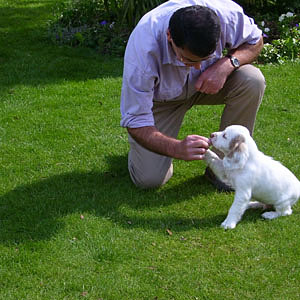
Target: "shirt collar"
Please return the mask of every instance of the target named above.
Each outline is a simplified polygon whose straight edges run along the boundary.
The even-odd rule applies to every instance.
[[[163,50],[162,64],[171,64],[176,66],[185,67],[185,65],[177,59],[177,58],[169,42],[167,36],[167,32],[169,23],[169,19],[166,23],[165,21],[164,27],[162,33],[161,42]]]

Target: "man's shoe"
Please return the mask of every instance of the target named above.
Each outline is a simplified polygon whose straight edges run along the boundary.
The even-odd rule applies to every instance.
[[[234,190],[234,189],[217,178],[210,168],[208,166],[205,171],[204,176],[219,192],[233,192]]]

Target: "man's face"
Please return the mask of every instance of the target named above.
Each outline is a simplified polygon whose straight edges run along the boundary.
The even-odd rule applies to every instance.
[[[201,67],[201,63],[205,60],[211,58],[211,56],[204,57],[200,57],[196,56],[192,53],[186,48],[181,48],[176,46],[172,38],[171,37],[169,30],[167,32],[167,37],[176,56],[178,60],[185,64],[185,65],[189,67],[193,67],[196,69],[200,69]]]

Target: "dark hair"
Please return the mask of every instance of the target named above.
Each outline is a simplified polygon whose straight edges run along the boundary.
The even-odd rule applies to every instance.
[[[194,6],[185,7],[178,10],[173,14],[169,22],[169,28],[170,34],[176,46],[182,48],[182,49],[186,47],[190,52],[199,57],[205,57],[213,53],[215,50],[220,37],[220,21],[216,13],[212,9],[198,5],[192,5]]]

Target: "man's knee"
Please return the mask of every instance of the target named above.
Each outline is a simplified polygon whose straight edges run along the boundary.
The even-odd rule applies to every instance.
[[[142,170],[138,170],[134,165],[129,163],[129,170],[130,176],[133,182],[136,186],[141,188],[143,189],[158,188],[163,185],[172,177],[173,173],[173,166],[172,163],[165,173],[162,170],[158,169],[155,171],[152,169],[151,171],[146,169]]]
[[[227,92],[225,103],[226,105],[221,119],[220,130],[222,130],[228,126],[234,124],[239,124],[247,127],[251,134],[253,131],[257,112],[261,103],[264,94],[265,86],[265,80],[260,70],[251,65],[244,65],[232,73],[232,74],[228,80],[228,85],[226,86]]]
[[[251,65],[244,65],[232,73],[229,80],[230,82],[228,86],[227,85],[228,93],[226,99],[226,104],[234,105],[238,105],[242,109],[248,109],[248,107],[252,107],[256,111],[260,105],[263,97],[266,85],[264,76],[259,69]]]
[[[239,69],[235,71],[236,75],[236,79],[238,82],[238,84],[242,85],[245,91],[253,94],[257,94],[260,98],[263,94],[266,86],[265,79],[261,71],[257,68],[252,65],[244,65]]]

